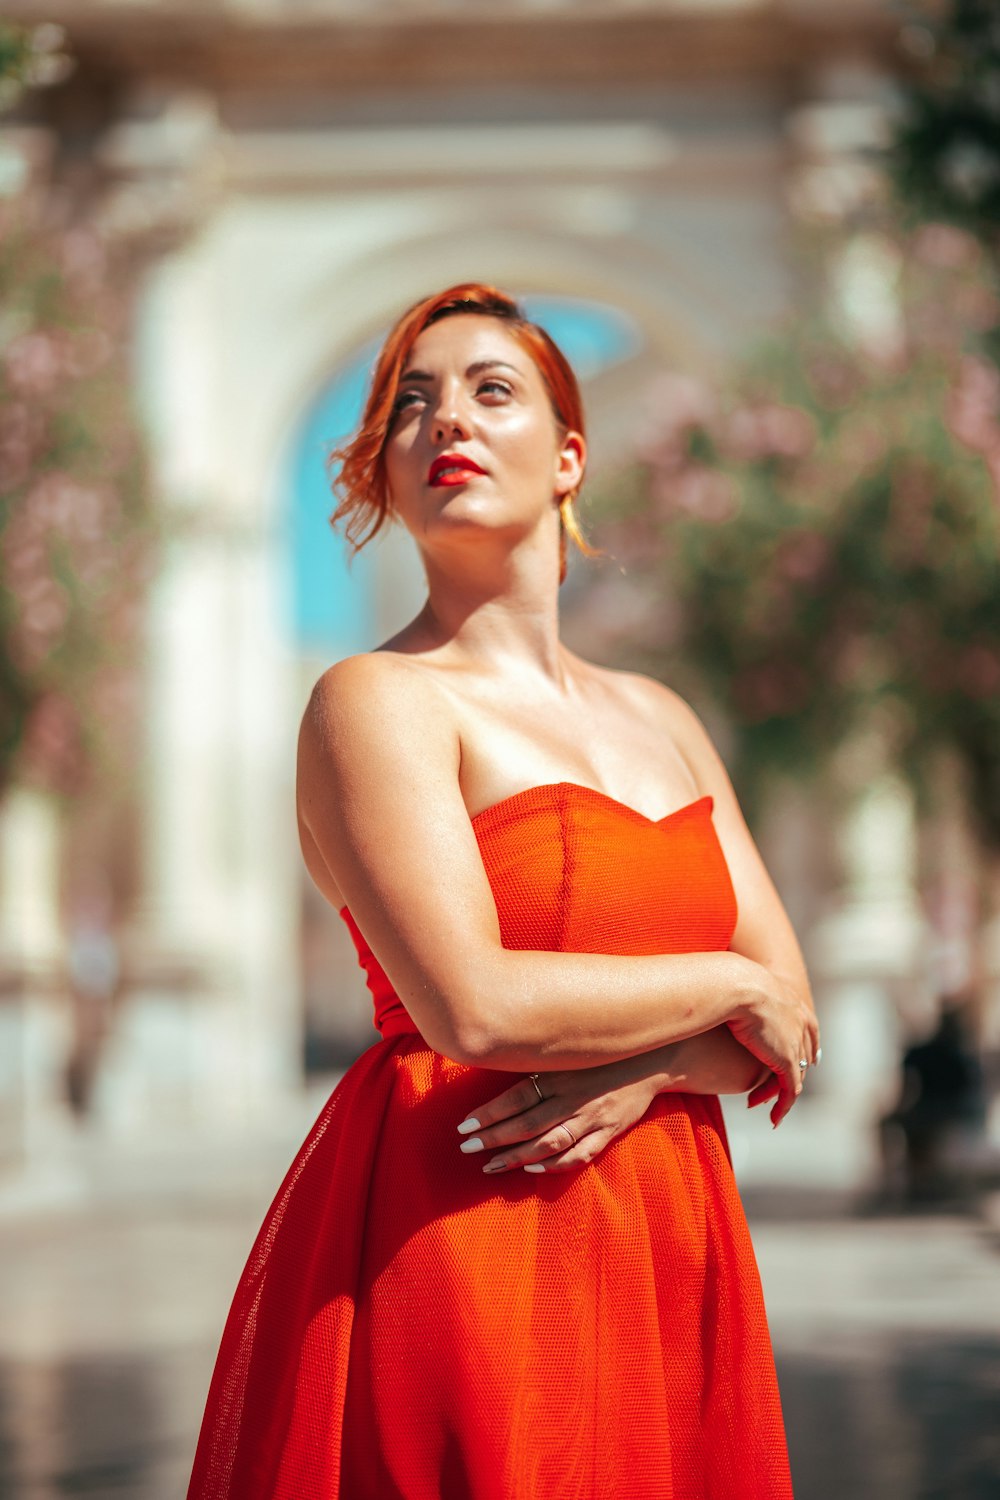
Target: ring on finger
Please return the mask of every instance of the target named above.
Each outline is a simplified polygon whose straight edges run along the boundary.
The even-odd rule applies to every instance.
[[[560,1127],[568,1134],[573,1145],[577,1144],[577,1139],[566,1123],[561,1122]]]
[[[543,1095],[538,1082],[539,1073],[531,1073],[529,1078],[538,1096],[539,1102],[544,1102],[546,1096]]]
[[[808,1068],[809,1064],[807,1059],[799,1059],[798,1066],[804,1072]]]

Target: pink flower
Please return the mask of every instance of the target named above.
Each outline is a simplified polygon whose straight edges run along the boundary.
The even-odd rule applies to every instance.
[[[1000,299],[989,289],[981,285],[975,284],[957,288],[953,300],[954,316],[961,328],[970,328],[977,333],[983,333],[996,326],[1000,319]]]
[[[739,502],[736,487],[729,475],[720,473],[718,469],[709,469],[699,465],[694,465],[677,479],[677,502],[681,509],[703,521],[719,522],[726,521],[737,512]]]
[[[840,409],[848,405],[854,397],[859,385],[858,372],[844,356],[825,351],[814,356],[808,363],[808,374],[818,397],[824,406],[830,409]]]
[[[11,341],[4,353],[4,363],[8,380],[15,391],[28,396],[45,397],[55,389],[64,372],[63,360],[55,338],[46,332],[35,331],[20,335]]]
[[[974,237],[966,232],[951,225],[943,223],[924,224],[914,235],[912,241],[913,252],[917,259],[932,267],[950,270],[966,269],[976,264],[979,258],[979,246]]]
[[[755,461],[768,457],[800,458],[812,451],[816,441],[816,425],[810,414],[801,408],[772,403],[741,407],[729,414],[721,440],[726,452],[737,461]]]
[[[104,245],[98,235],[90,228],[80,225],[66,231],[61,238],[60,255],[63,271],[69,284],[78,295],[85,297],[92,295],[102,289],[107,265],[107,255]]]
[[[735,515],[739,507],[739,494],[733,479],[727,474],[703,465],[693,464],[678,474],[657,476],[652,485],[653,499],[660,513],[669,516],[681,510],[703,521],[714,524],[723,522]]]
[[[778,571],[788,578],[798,582],[808,583],[817,581],[827,568],[830,560],[830,546],[826,538],[816,533],[799,532],[784,536],[779,545],[776,563]]]
[[[992,362],[977,356],[967,355],[960,361],[957,381],[951,392],[947,412],[948,425],[955,436],[969,448],[985,455],[993,455],[1000,447],[1000,372]]]
[[[696,428],[709,426],[717,415],[718,398],[708,383],[697,377],[676,372],[667,372],[658,376],[647,390],[644,404],[646,409],[640,428],[635,437],[635,447],[640,460],[658,466],[670,464],[672,454],[677,450],[683,451],[682,436]]]
[[[46,785],[73,789],[83,769],[80,753],[80,731],[78,711],[68,698],[55,692],[48,692],[37,702],[30,716],[18,758],[30,779]]]

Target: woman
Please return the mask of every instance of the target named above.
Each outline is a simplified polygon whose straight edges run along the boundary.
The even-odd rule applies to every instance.
[[[390,518],[408,528],[427,572],[428,600],[415,620],[382,647],[331,666],[316,684],[301,725],[297,784],[301,846],[313,880],[347,923],[369,977],[383,1038],[346,1072],[296,1157],[263,1223],[230,1310],[203,1423],[188,1499],[407,1500],[779,1499],[791,1494],[778,1394],[757,1271],[729,1162],[718,1093],[772,1099],[775,1124],[788,1112],[817,1053],[817,1027],[800,951],[711,742],[691,709],[664,685],[583,662],[558,641],[556,596],[586,456],[578,387],[560,351],[502,292],[471,283],[423,300],[402,317],[383,346],[359,435],[340,455],[342,500],[334,517],[357,544]]]

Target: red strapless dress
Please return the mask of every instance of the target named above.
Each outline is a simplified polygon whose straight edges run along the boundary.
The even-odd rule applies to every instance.
[[[458,1121],[511,1083],[511,1074],[457,1064],[425,1045],[345,907],[343,912],[368,974],[382,1038],[355,1062],[334,1090],[282,1181],[242,1273],[224,1331],[201,1429],[187,1500],[710,1500],[788,1500],[791,1490],[781,1412],[758,1272],[732,1170],[717,1097],[659,1095],[644,1117],[589,1165],[566,1174],[482,1174],[482,1159],[459,1151]],[[507,947],[628,954],[726,949],[734,930],[737,905],[706,795],[657,822],[590,788],[564,783],[526,789],[472,820]]]

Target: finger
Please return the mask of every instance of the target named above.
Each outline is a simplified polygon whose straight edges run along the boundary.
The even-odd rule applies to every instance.
[[[554,1126],[536,1137],[503,1150],[502,1154],[484,1163],[483,1172],[491,1172],[512,1169],[541,1161],[563,1153],[581,1138],[585,1127],[579,1122],[569,1121]]]
[[[780,1088],[780,1081],[775,1075],[771,1075],[768,1079],[758,1085],[748,1093],[747,1108],[753,1108],[776,1096]]]
[[[464,1153],[472,1153],[486,1149],[495,1149],[512,1143],[533,1140],[543,1132],[554,1128],[566,1111],[566,1104],[553,1103],[540,1104],[491,1126],[479,1129],[475,1134],[462,1139],[459,1149]]]
[[[777,1127],[789,1112],[801,1091],[801,1082],[797,1079],[791,1080],[788,1074],[781,1075],[779,1093],[770,1113],[773,1126]]]
[[[774,1120],[775,1125],[780,1123],[792,1109],[803,1091],[803,1081],[804,1075],[796,1066],[795,1075],[790,1086],[784,1086],[779,1093],[772,1111],[772,1120],[776,1110],[778,1118]]]
[[[803,1042],[802,1057],[808,1060],[809,1067],[817,1066],[819,1047],[818,1028],[814,1023],[810,1022],[804,1035]]]
[[[541,1167],[546,1175],[580,1169],[593,1161],[615,1136],[613,1131],[598,1131],[582,1137],[572,1148],[536,1164],[530,1164],[524,1170],[536,1171]]]
[[[457,1127],[460,1134],[469,1134],[523,1112],[540,1103],[538,1094],[530,1077],[521,1080],[492,1099],[476,1107]]]

